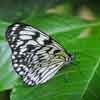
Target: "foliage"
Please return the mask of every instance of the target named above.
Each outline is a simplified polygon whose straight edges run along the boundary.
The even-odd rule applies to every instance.
[[[68,16],[65,12],[59,14],[55,13],[56,14],[44,13],[39,15],[39,14],[30,12],[30,15],[22,18],[22,17],[15,16],[16,18],[13,17],[13,20],[1,19],[0,22],[0,91],[2,91],[11,90],[10,97],[11,100],[63,100],[99,100],[100,94],[99,95],[100,91],[99,85],[100,81],[99,82],[100,74],[100,67],[99,69],[100,63],[100,45],[99,47],[100,39],[100,21],[98,20],[88,21],[84,20],[78,16]],[[58,42],[63,46],[65,50],[70,52],[70,53],[74,54],[75,58],[70,64],[66,65],[64,65],[60,71],[54,76],[54,78],[45,83],[41,85],[31,87],[24,85],[20,79],[16,74],[13,69],[11,63],[11,52],[8,46],[7,42],[5,38],[5,32],[7,28],[7,26],[11,24],[14,21],[12,20],[17,21],[22,21],[22,22],[30,24],[45,32],[46,32],[50,35]],[[45,10],[42,9],[43,13],[48,8],[54,7],[59,5],[59,3],[56,3],[52,1],[51,6],[47,6]],[[63,4],[66,9],[64,2],[64,1],[60,2],[60,0],[58,0],[62,6]]]

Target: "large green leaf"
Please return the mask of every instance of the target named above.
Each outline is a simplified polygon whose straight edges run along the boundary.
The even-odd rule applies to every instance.
[[[11,53],[8,47],[8,45],[2,42],[0,42],[0,90],[2,90],[12,88],[13,83],[14,84],[17,77],[17,76],[13,70],[13,68],[11,66],[11,59],[10,55]]]
[[[5,33],[6,29],[9,24],[10,23],[8,23],[1,21],[0,22],[0,92],[2,90],[11,88],[13,84],[14,84],[17,77],[17,76],[13,70],[11,66],[11,60],[10,55],[11,53],[7,43],[5,41]]]
[[[93,78],[94,75],[99,66],[100,60],[100,52],[99,54],[100,49],[98,45],[95,45],[100,42],[99,37],[100,39],[100,35],[99,34],[96,38],[94,34],[92,34],[87,38],[78,38],[79,33],[80,29],[82,32],[82,28],[81,25],[85,27],[91,25],[98,25],[93,23],[90,25],[90,24],[85,25],[83,22],[79,24],[79,23],[78,19],[74,19],[74,18],[71,17],[64,22],[69,23],[69,26],[69,27],[66,28],[70,30],[71,31],[65,32],[68,30],[63,30],[61,29],[67,24],[62,25],[62,27],[59,27],[61,30],[59,28],[59,31],[53,31],[52,37],[53,37],[67,50],[71,52],[76,52],[75,55],[75,60],[72,62],[77,64],[73,65],[73,64],[66,65],[56,74],[54,78],[50,80],[46,83],[38,86],[30,87],[23,85],[23,83],[19,80],[14,88],[12,92],[11,99],[14,100],[22,99],[23,100],[52,100],[50,99],[57,100],[78,100],[83,99],[83,97],[87,89],[89,84]],[[50,29],[48,26],[49,31],[51,29],[52,32],[53,25],[54,23],[51,26],[50,24]],[[49,23],[50,20],[45,19],[48,21],[45,21],[44,20],[44,24],[47,22]],[[70,24],[71,20],[72,21],[74,24]],[[62,20],[59,25],[60,26],[62,21],[62,24],[63,22]],[[36,25],[40,25],[41,26],[40,24],[36,24]],[[73,21],[70,19],[72,18],[73,20]],[[71,25],[73,26],[70,27],[70,25]],[[73,30],[73,29],[77,29],[75,30]],[[58,22],[57,19],[56,21]],[[50,21],[52,22],[52,20]],[[81,30],[80,28],[81,26]],[[42,20],[43,22],[43,19]],[[76,28],[73,28],[74,27]]]
[[[79,63],[75,66],[74,66],[70,64],[68,68],[66,66],[62,68],[56,76],[45,84],[39,86],[29,87],[23,85],[20,80],[18,81],[16,86],[13,90],[11,98],[12,98],[12,100],[22,99],[25,100],[25,99],[32,100],[32,99],[37,97],[37,100],[48,99],[56,99],[54,100],[61,98],[63,99],[68,98],[68,100],[75,97],[76,99],[80,98],[81,93],[82,93],[84,88],[88,81],[90,77],[89,77],[92,73],[93,69],[94,69],[96,64],[98,60],[99,53],[95,54],[97,50],[98,46],[95,46],[95,43],[99,42],[99,40],[97,41],[92,41],[92,39],[82,39],[82,40],[78,38],[81,30],[85,28],[97,26],[100,24],[99,22],[92,22],[92,23],[84,21],[77,17],[73,17],[57,16],[45,16],[41,17],[38,17],[31,20],[28,19],[23,22],[29,23],[47,32],[52,33],[52,37],[56,39],[65,49],[71,52],[75,52],[79,51],[81,53],[79,53],[76,55],[75,55],[77,59],[75,60],[79,60]],[[11,54],[6,43],[5,42],[4,38],[4,34],[0,34],[0,35],[2,42],[0,42],[0,57],[2,57],[0,66],[0,90],[9,89],[10,89],[15,86],[14,85],[16,82],[17,76],[13,70],[11,66],[11,60],[9,55]],[[3,29],[0,33],[4,33],[8,24],[8,23],[4,25],[5,24],[0,23]],[[90,57],[93,53],[94,51],[94,57]],[[92,52],[91,50],[93,47],[94,45],[95,50],[94,48]],[[84,53],[85,52],[87,53],[85,56]],[[68,77],[67,81],[66,78],[66,77]],[[60,83],[57,85],[55,84]],[[87,56],[86,56],[87,54],[89,55]],[[77,62],[75,61],[74,61],[75,63]],[[90,43],[93,42],[92,44]]]
[[[70,25],[72,27],[74,27],[74,29],[78,29],[88,27],[92,25],[92,26],[94,25],[95,27],[95,23],[90,24],[80,19],[79,20],[76,16],[74,20],[72,19],[74,18],[70,17],[67,18],[63,16],[61,17],[62,16],[58,17],[60,16],[56,17],[58,16],[45,16],[41,18],[39,17],[40,18],[36,18],[31,21],[27,20],[23,22],[26,22],[38,27],[38,28],[42,29],[47,32],[54,33],[65,32],[69,30],[71,30],[71,28],[67,26]],[[17,77],[15,73],[12,68],[10,54],[11,56],[10,50],[8,46],[7,42],[5,42],[6,38],[5,40],[5,33],[6,29],[9,24],[10,23],[5,23],[1,21],[0,26],[1,27],[0,34],[0,57],[2,57],[0,61],[1,62],[0,67],[0,91],[7,89],[8,89],[12,88],[15,82]],[[79,35],[79,33],[77,32],[72,34],[75,36]],[[72,35],[71,33],[70,37],[70,39]],[[77,27],[75,26],[76,24],[77,26]],[[65,34],[67,35],[66,32]],[[43,23],[44,21],[44,25]],[[50,30],[51,28],[51,32]],[[33,23],[30,23],[31,22]],[[82,23],[84,24],[81,24]]]
[[[94,73],[94,77],[93,75],[92,78],[91,82],[88,82],[90,83],[86,86],[88,87],[86,88],[84,93],[82,97],[82,100],[99,100],[100,96],[100,85],[99,87],[100,83],[100,63],[97,69]]]
[[[91,79],[90,79],[90,82],[87,85],[84,93],[83,93],[82,100],[99,100],[100,97],[100,87],[99,87],[99,84],[100,84],[100,63],[97,68],[96,71],[94,70],[94,73],[93,73],[94,75],[91,75]],[[94,33],[96,33],[96,35],[94,36],[95,38],[94,38],[95,40],[99,40],[100,37],[100,30],[99,27],[96,27],[92,33],[94,34]],[[99,54],[100,51],[98,47],[98,51],[97,54]],[[95,43],[95,45],[98,45],[98,43],[99,41]],[[97,34],[99,34],[97,35]],[[98,35],[99,35],[99,36]],[[99,55],[100,56],[100,55]]]
[[[91,22],[83,20],[79,17],[77,16],[78,17],[69,16],[57,15],[49,14],[47,15],[35,17],[33,19],[33,16],[31,16],[24,20],[23,22],[29,23],[33,25],[33,26],[38,28],[39,26],[39,29],[44,30],[44,31],[50,33],[55,33],[53,34],[58,33],[69,31],[71,31],[77,29],[86,28],[91,26],[95,26],[100,25],[100,23],[97,21]],[[75,35],[77,36],[76,33]],[[77,34],[79,34],[78,32]]]
[[[78,63],[76,65],[70,64],[69,66],[67,65],[64,66],[55,77],[46,83],[42,85],[31,87],[26,86],[19,82],[18,83],[15,88],[14,88],[12,93],[11,100],[16,100],[20,99],[25,100],[52,100],[50,99],[55,100],[79,100],[84,97],[82,96],[84,95],[86,90],[87,90],[88,86],[92,79],[95,74],[95,73],[99,66],[100,62],[100,52],[99,54],[100,49],[96,44],[100,41],[98,38],[98,40],[92,37],[91,38],[83,39],[72,39],[70,42],[66,40],[67,38],[66,36],[65,38],[61,35],[59,39],[64,41],[61,44],[67,49],[73,52],[77,52],[76,57],[75,56],[76,60],[72,62],[74,63]],[[58,36],[55,37],[58,39],[59,42]],[[79,63],[76,62],[78,61]]]

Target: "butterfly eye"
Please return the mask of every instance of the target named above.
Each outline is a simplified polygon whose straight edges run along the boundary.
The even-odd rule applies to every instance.
[[[75,58],[74,55],[70,54],[67,55],[69,56],[68,59],[69,61],[73,60]]]

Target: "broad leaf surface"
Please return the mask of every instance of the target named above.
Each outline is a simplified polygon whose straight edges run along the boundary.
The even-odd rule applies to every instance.
[[[83,31],[83,28],[87,28],[91,26],[94,28],[93,26],[99,25],[99,21],[98,23],[95,22],[91,23],[87,23],[83,21],[81,23],[80,18],[78,21],[78,18],[74,18],[70,17],[65,20],[65,16],[63,20],[60,20],[64,17],[61,17],[61,19],[57,20],[57,16],[55,17],[50,17],[43,19],[43,16],[42,18],[42,22],[38,21],[40,20],[33,19],[32,25],[35,25],[41,29],[47,30],[45,31],[48,32],[52,33],[52,37],[62,45],[65,49],[66,50],[73,53],[75,56],[75,58],[71,64],[63,66],[63,68],[56,74],[54,78],[50,80],[46,83],[38,86],[30,87],[27,86],[22,83],[20,79],[18,81],[13,89],[11,97],[11,100],[16,100],[20,99],[25,100],[34,100],[32,99],[39,100],[61,100],[59,99],[65,100],[67,97],[67,100],[78,100],[83,99],[83,97],[88,88],[88,86],[95,75],[95,73],[97,70],[99,66],[100,62],[100,52],[99,54],[100,49],[98,45],[95,45],[100,42],[99,38],[100,36],[100,35],[96,36],[95,34],[90,34],[88,37],[84,38],[79,38],[79,34]],[[28,19],[29,24],[30,22]],[[55,25],[56,27],[52,26]],[[27,21],[27,20],[25,21],[26,23]],[[52,23],[53,21],[53,25]]]
[[[57,16],[59,17],[55,16],[45,16],[43,17],[38,17],[37,19],[37,17],[29,21],[29,19],[25,19],[27,20],[23,21],[29,24],[33,24],[32,25],[37,27],[42,30],[46,32],[51,33],[55,35],[54,37],[57,35],[55,34],[56,32],[59,36],[59,34],[65,32],[65,34],[71,38],[72,36],[76,36],[76,38],[79,34],[79,32],[74,33],[73,31],[72,34],[68,35],[70,33],[66,34],[66,33],[68,30],[72,30],[71,29],[71,27],[75,27],[73,28],[72,29],[76,30],[74,29],[77,29],[84,28],[97,25],[100,23],[94,23],[96,22],[91,23],[84,21],[76,17],[73,20],[73,17]],[[6,89],[11,89],[14,85],[14,84],[16,81],[17,77],[12,67],[11,62],[11,53],[6,40],[5,37],[5,32],[7,28],[7,26],[11,23],[6,23],[1,21],[0,26],[1,27],[0,32],[0,56],[1,58],[0,63],[1,61],[0,68],[0,91],[2,91]],[[62,36],[64,36],[63,34]],[[82,23],[84,24],[81,24]]]
[[[12,67],[11,62],[11,57],[10,59],[11,52],[7,44],[7,42],[5,42],[5,34],[4,34],[9,23],[0,22],[0,27],[2,27],[0,31],[0,64],[0,90],[11,89],[13,86],[13,90],[11,95],[11,99],[14,100],[22,99],[23,100],[33,100],[34,97],[35,99],[36,100],[49,100],[53,99],[54,100],[58,100],[60,99],[65,100],[66,98],[69,100],[79,100],[85,98],[88,92],[88,87],[96,74],[98,67],[99,69],[100,57],[100,52],[99,54],[100,49],[98,45],[95,45],[100,42],[99,37],[100,39],[100,34],[90,34],[88,37],[84,38],[79,38],[80,32],[82,32],[84,28],[96,28],[93,26],[99,26],[100,22],[87,22],[77,17],[54,16],[53,16],[43,16],[41,17],[32,19],[32,20],[28,19],[24,20],[24,22],[31,24],[46,32],[50,33],[54,39],[60,43],[65,49],[66,50],[74,54],[75,58],[71,64],[63,66],[63,68],[56,74],[54,78],[50,80],[46,83],[38,86],[30,87],[23,85],[23,84],[20,79],[18,80],[17,81],[18,76],[15,73]]]

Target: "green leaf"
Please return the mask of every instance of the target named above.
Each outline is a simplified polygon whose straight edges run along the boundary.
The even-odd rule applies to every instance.
[[[94,73],[93,73],[94,75],[93,74],[91,78],[93,79],[89,82],[89,84],[87,85],[87,89],[85,91],[82,97],[82,100],[99,100],[100,97],[100,87],[99,87],[99,84],[100,84],[100,63],[97,68],[96,71],[94,70]],[[96,40],[99,40],[100,37],[100,30],[99,27],[96,27],[92,33],[95,33],[98,34],[98,35],[95,35],[95,38]],[[98,45],[98,43],[99,41],[98,42],[97,41],[95,45]],[[99,54],[98,52],[99,52],[99,48],[97,54]],[[99,36],[98,35],[99,35]],[[99,55],[100,56],[100,55]]]
[[[11,55],[8,45],[5,43],[4,34],[8,25],[9,25],[8,23],[4,24],[0,23],[0,26],[1,24],[3,30],[0,30],[0,33],[4,33],[2,34],[0,34],[1,39],[0,40],[0,57],[2,57],[0,67],[0,91],[2,91],[6,89],[10,89],[14,87],[11,98],[12,100],[16,100],[21,98],[24,100],[25,100],[25,97],[30,100],[36,96],[37,98],[37,100],[39,99],[41,100],[45,98],[49,100],[50,99],[55,98],[53,99],[63,98],[63,100],[66,96],[70,100],[71,97],[72,99],[72,95],[76,97],[74,98],[79,98],[80,94],[83,90],[83,87],[85,83],[87,83],[89,76],[86,75],[83,80],[83,76],[85,72],[81,71],[81,67],[80,66],[85,69],[84,65],[85,66],[90,66],[88,75],[92,74],[91,73],[91,69],[92,71],[95,63],[96,65],[96,62],[98,58],[98,53],[97,56],[96,55],[95,60],[93,59],[92,63],[89,63],[85,65],[83,63],[79,63],[79,65],[78,64],[80,71],[76,66],[70,65],[69,65],[68,69],[66,66],[62,68],[56,76],[52,79],[46,83],[42,85],[38,86],[30,87],[24,86],[22,82],[20,80],[16,83],[17,77],[17,76],[12,68],[10,55]],[[80,44],[78,44],[80,40],[78,37],[81,31],[85,28],[97,26],[99,25],[99,22],[87,22],[77,17],[56,16],[55,16],[45,16],[41,17],[35,18],[29,21],[30,20],[23,21],[29,23],[39,28],[44,31],[52,33],[52,37],[56,39],[65,49],[70,51],[71,52],[77,51],[81,48],[79,47],[82,46],[81,49],[83,49],[86,47],[85,43],[89,43],[88,44],[87,47],[90,46],[90,43],[87,39],[87,42],[83,39],[82,44],[84,44],[84,46]],[[81,55],[80,53],[77,55],[80,62],[82,61],[86,62],[83,60],[86,59],[86,61],[91,62],[91,61],[90,57],[89,57],[85,58],[87,56]],[[17,85],[15,88],[14,86],[15,82]],[[91,55],[96,49],[94,51],[90,53],[90,55],[91,57]],[[66,79],[67,75],[68,77],[67,82]],[[55,84],[59,83],[59,85],[58,86]],[[82,82],[79,82],[81,78]],[[79,73],[82,72],[82,75]],[[80,57],[83,56],[82,58]],[[34,95],[33,93],[34,90]]]
[[[0,20],[0,42],[5,40],[5,33],[6,29],[9,24],[10,23],[5,22]]]
[[[8,44],[6,44],[2,42],[0,42],[0,91],[5,90],[3,89],[8,89],[12,88],[12,86],[15,82],[15,81],[17,78],[17,76],[14,71],[12,67],[11,66],[11,56],[10,58],[11,53],[8,47]]]
[[[87,28],[87,27],[100,25],[100,23],[97,21],[92,22],[83,20],[79,17],[67,16],[57,15],[49,14],[47,15],[35,17],[33,19],[33,16],[30,17],[22,21],[28,23],[34,26],[35,27],[39,28],[39,29],[43,30],[48,33],[55,33],[53,34],[58,33],[64,32],[68,31],[66,32],[70,31],[83,28]]]
[[[5,41],[5,33],[6,29],[9,24],[9,23],[4,22],[0,20],[0,91],[3,91],[1,90],[12,88],[12,86],[15,82],[15,81],[17,78],[17,76],[13,70],[11,66],[11,60],[10,55],[11,53],[7,43]]]
[[[86,89],[84,94],[83,95],[82,100],[99,100],[100,96],[100,86],[99,88],[100,82],[100,63],[96,71],[95,72],[95,73],[92,80],[91,81],[88,85],[88,88]]]
[[[11,100],[19,100],[17,99],[26,100],[33,100],[34,98],[37,100],[60,100],[58,99],[65,100],[80,100],[83,96],[88,87],[88,86],[92,79],[95,74],[95,73],[99,66],[100,62],[100,52],[99,54],[100,48],[99,49],[95,44],[99,42],[100,40],[95,40],[95,38],[82,39],[78,39],[74,41],[73,40],[69,43],[70,42],[66,41],[66,36],[65,38],[61,36],[61,40],[63,39],[62,45],[65,46],[66,50],[74,51],[78,53],[75,56],[76,60],[72,62],[74,63],[78,63],[75,65],[72,64],[66,65],[56,74],[54,78],[50,80],[46,83],[38,86],[30,87],[26,86],[19,82],[13,90],[11,97]],[[78,61],[79,63],[76,62]]]
[[[46,31],[47,32],[53,33],[54,34],[53,36],[56,40],[56,33],[57,35],[57,36],[60,40],[60,35],[63,34],[62,37],[62,41],[63,39],[63,37],[72,38],[73,36],[77,37],[79,34],[79,32],[73,32],[70,34],[65,32],[72,30],[71,29],[71,28],[75,30],[76,29],[84,28],[92,26],[98,25],[99,23],[96,24],[96,22],[90,23],[82,20],[76,17],[73,20],[73,17],[60,16],[56,17],[58,16],[46,16],[42,17],[38,17],[37,19],[37,17],[33,19],[24,21],[25,22],[30,23],[35,26],[36,26],[42,30]],[[10,57],[11,55],[7,42],[5,42],[6,38],[5,40],[5,33],[7,26],[11,23],[6,23],[1,21],[0,26],[1,27],[0,32],[0,38],[1,36],[0,41],[1,41],[0,44],[0,57],[2,57],[0,66],[0,91],[2,91],[6,89],[11,89],[13,87],[17,77],[13,69],[12,68],[11,61],[11,57]]]
[[[57,27],[59,26],[59,30],[58,32],[55,26],[56,31],[53,30],[53,32],[52,37],[53,37],[67,50],[73,53],[74,52],[76,52],[75,56],[75,60],[73,60],[73,63],[68,65],[63,66],[63,68],[56,74],[54,78],[45,83],[44,84],[32,87],[29,87],[25,85],[19,80],[18,81],[13,89],[11,96],[11,100],[16,100],[20,99],[25,100],[33,100],[35,97],[35,100],[52,100],[50,99],[56,100],[60,100],[58,99],[65,100],[79,100],[84,97],[85,92],[87,89],[89,84],[93,78],[94,75],[99,66],[100,62],[100,52],[99,54],[100,49],[98,45],[94,45],[100,42],[99,38],[100,36],[99,34],[96,38],[94,34],[92,34],[86,38],[80,38],[78,37],[80,33],[83,29],[81,28],[85,28],[87,27],[99,25],[99,21],[97,25],[96,21],[95,23],[91,23],[85,24],[84,21],[80,22],[77,18],[71,17],[70,17],[65,20],[59,20],[63,18],[61,16],[58,21],[55,17],[53,18],[57,20],[44,19],[42,18],[43,23],[40,24],[41,21],[36,21],[34,18],[34,24],[39,25],[39,27],[43,25],[47,25],[45,26],[49,28],[41,27],[46,30],[47,28],[47,31],[51,29],[51,34],[53,29],[55,28],[52,25],[56,26],[57,23],[58,24]],[[68,23],[69,27],[67,27],[65,23]],[[67,30],[63,27],[66,26],[67,28]],[[50,23],[49,25],[45,23]],[[75,63],[76,63],[76,65],[72,64]],[[52,21],[53,23],[51,26]],[[61,27],[61,31],[60,29]],[[81,26],[82,24],[82,27]]]

